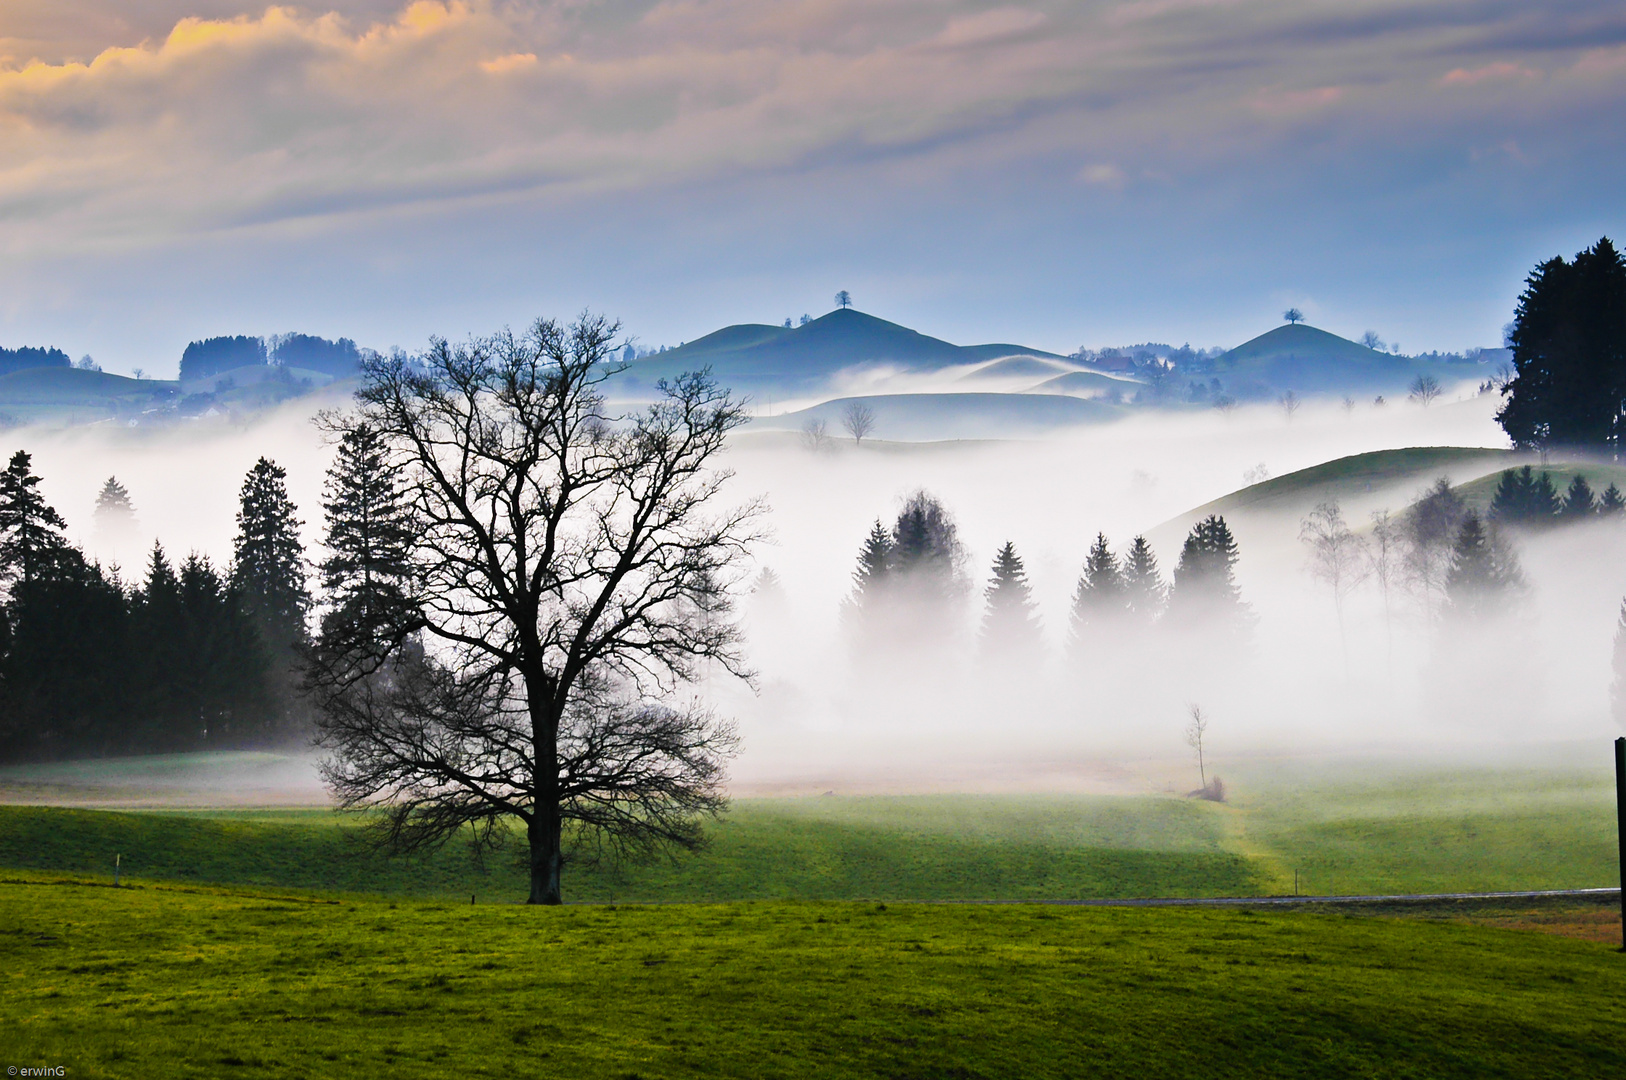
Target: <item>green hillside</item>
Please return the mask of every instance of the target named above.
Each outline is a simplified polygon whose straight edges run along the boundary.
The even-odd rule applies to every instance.
[[[1271,330],[1222,355],[1214,363],[1214,371],[1232,395],[1243,398],[1269,396],[1287,389],[1306,394],[1329,393],[1402,393],[1419,374],[1431,374],[1444,385],[1484,376],[1480,365],[1470,363],[1454,364],[1419,360],[1377,351],[1306,324],[1290,324]]]
[[[138,380],[110,373],[64,367],[43,367],[27,369],[0,376],[0,412],[10,423],[65,422],[89,422],[125,416],[135,416],[174,399],[178,392],[178,384],[165,380]]]
[[[870,408],[875,418],[874,438],[888,440],[988,439],[1031,436],[1076,425],[1106,422],[1120,417],[1124,410],[1107,402],[1060,394],[1001,393],[951,393],[947,394],[896,394],[834,399],[809,408],[753,421],[754,427],[800,429],[807,420],[824,420],[830,437],[843,437],[842,414],[851,403],[858,402]]]
[[[838,309],[805,325],[791,328],[755,324],[733,325],[655,356],[637,360],[616,380],[617,388],[628,392],[646,390],[660,378],[707,366],[723,384],[738,390],[773,389],[777,391],[805,390],[819,386],[838,370],[866,364],[893,364],[912,370],[928,371],[1016,355],[1061,359],[1054,354],[1010,344],[958,346],[852,309]]]

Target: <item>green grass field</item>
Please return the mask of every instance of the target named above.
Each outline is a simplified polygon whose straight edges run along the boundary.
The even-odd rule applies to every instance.
[[[1171,796],[847,796],[740,800],[710,828],[711,847],[698,855],[616,868],[577,864],[566,868],[567,899],[605,901],[1062,899],[1161,896],[1265,895],[1290,892],[1297,870],[1302,891],[1321,894],[1506,890],[1608,886],[1618,881],[1611,775],[1605,759],[1589,766],[1491,767],[1240,765],[1230,774],[1231,802],[1222,806]],[[354,818],[322,809],[117,811],[0,805],[0,867],[110,876],[115,855],[122,855],[125,879],[269,886],[347,894],[515,901],[527,892],[518,845],[477,865],[457,844],[425,857],[386,857],[359,844]],[[118,765],[37,770],[50,783],[110,784]],[[177,771],[174,762],[131,762],[122,773],[148,783]],[[275,767],[274,760],[206,762],[214,770]]]
[[[323,901],[215,890],[54,883],[27,875],[0,882],[0,944],[9,982],[0,1002],[5,1064],[68,1067],[68,1077],[532,1076],[565,1078],[772,1077],[1026,1078],[1098,1076],[1606,1077],[1626,1071],[1624,959],[1604,944],[1454,923],[1288,913],[785,902],[555,909],[377,900]]]

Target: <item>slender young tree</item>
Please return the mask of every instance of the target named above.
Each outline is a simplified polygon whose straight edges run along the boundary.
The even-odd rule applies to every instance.
[[[981,626],[981,644],[986,655],[1008,660],[1035,660],[1042,643],[1037,611],[1023,563],[1008,540],[997,554],[992,566],[990,583],[984,591],[985,609]]]
[[[1431,618],[1438,614],[1443,603],[1446,580],[1452,563],[1452,547],[1467,510],[1465,502],[1446,477],[1440,477],[1406,511],[1401,525],[1407,542],[1403,560],[1406,577],[1420,599],[1425,612]]]
[[[13,582],[31,578],[62,550],[66,543],[61,534],[67,523],[44,499],[38,489],[42,478],[32,472],[31,455],[19,449],[11,458],[6,469],[0,473],[0,581]]]
[[[417,362],[399,355],[366,360],[355,413],[328,421],[340,433],[362,424],[376,432],[419,522],[409,552],[422,646],[405,641],[372,676],[350,682],[315,680],[321,739],[331,752],[324,774],[345,807],[378,809],[377,836],[395,850],[423,850],[463,833],[484,847],[501,843],[516,819],[529,847],[530,903],[559,903],[567,842],[577,854],[696,848],[703,840],[698,821],[726,805],[720,782],[734,735],[705,710],[671,703],[711,663],[747,675],[727,604],[738,566],[756,540],[757,504],[716,509],[727,474],[714,464],[729,432],[747,420],[742,407],[702,373],[660,383],[660,401],[629,417],[610,415],[601,394],[619,327],[586,314],[571,326],[540,319],[524,336],[507,332],[455,346],[437,338]]]
[[[1322,502],[1301,522],[1300,539],[1309,549],[1309,570],[1313,578],[1327,585],[1333,598],[1346,679],[1349,674],[1347,639],[1344,616],[1344,600],[1371,574],[1370,553],[1365,542],[1349,528],[1337,502]]]
[[[1393,632],[1392,593],[1403,574],[1404,531],[1400,522],[1392,518],[1388,509],[1372,512],[1372,541],[1369,549],[1371,573],[1378,585],[1384,612],[1386,655],[1386,667],[1392,675]]]

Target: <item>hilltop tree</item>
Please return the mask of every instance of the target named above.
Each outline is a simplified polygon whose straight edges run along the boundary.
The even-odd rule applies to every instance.
[[[1453,545],[1451,565],[1445,583],[1447,610],[1454,619],[1464,622],[1480,621],[1504,613],[1522,587],[1523,579],[1514,555],[1475,511],[1469,509],[1463,518]]]
[[[1283,318],[1291,325],[1304,320],[1303,312],[1295,307],[1291,307],[1283,312]]]
[[[1041,633],[1035,605],[1022,561],[1015,551],[1013,543],[1007,541],[997,554],[992,566],[990,583],[984,591],[985,609],[981,629],[981,642],[985,653],[1007,659],[1035,658],[1041,644]]]
[[[1133,621],[1144,626],[1152,622],[1162,613],[1166,600],[1167,589],[1162,579],[1155,554],[1144,536],[1138,534],[1132,541],[1122,560],[1122,576],[1126,609]]]
[[[1349,528],[1336,502],[1322,502],[1301,522],[1300,539],[1310,549],[1309,569],[1312,577],[1328,586],[1333,598],[1346,676],[1348,672],[1348,655],[1344,616],[1344,600],[1370,573],[1370,554],[1364,541]]]
[[[1538,265],[1526,280],[1507,339],[1513,353],[1514,377],[1504,386],[1504,404],[1497,417],[1516,447],[1530,449],[1569,447],[1620,449],[1620,402],[1626,399],[1626,262],[1606,236],[1568,262],[1559,256]]]
[[[11,458],[6,469],[0,473],[0,581],[27,580],[40,572],[66,545],[61,532],[67,523],[44,499],[38,488],[42,478],[33,473],[31,455],[19,449]]]
[[[700,846],[699,819],[723,808],[722,767],[735,742],[730,728],[706,712],[667,704],[710,663],[744,676],[737,629],[729,616],[729,589],[755,533],[756,504],[715,510],[727,474],[714,465],[729,432],[747,420],[743,408],[702,373],[659,383],[660,400],[638,413],[621,418],[608,413],[601,393],[619,326],[589,314],[569,326],[540,319],[523,336],[506,332],[456,345],[436,338],[423,358],[368,358],[355,412],[337,427],[367,426],[385,448],[418,522],[409,552],[422,644],[397,646],[373,676],[352,682],[317,679],[321,742],[333,752],[324,774],[344,807],[377,809],[377,836],[395,850],[428,849],[462,833],[484,848],[501,844],[516,819],[528,845],[532,903],[559,903],[567,842],[581,857]]]
[[[1559,506],[1558,515],[1563,521],[1574,521],[1593,516],[1598,510],[1594,493],[1583,475],[1577,474],[1572,480],[1565,493]]]
[[[1073,642],[1080,647],[1092,644],[1102,632],[1122,623],[1129,607],[1128,591],[1123,570],[1116,555],[1111,551],[1105,533],[1099,533],[1088,554],[1073,597],[1070,621]]]
[[[1185,626],[1216,628],[1233,635],[1243,633],[1251,622],[1251,610],[1242,599],[1233,571],[1239,557],[1238,546],[1223,517],[1211,515],[1194,526],[1184,542],[1179,562],[1174,572],[1168,610],[1170,618]]]
[[[835,301],[839,308],[844,309],[851,307],[852,302],[850,293],[846,290],[840,290],[835,296]]]

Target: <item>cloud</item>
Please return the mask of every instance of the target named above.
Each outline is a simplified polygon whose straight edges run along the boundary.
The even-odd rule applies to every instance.
[[[0,212],[12,250],[45,244],[163,242],[176,236],[479,200],[655,186],[930,152],[958,143],[989,153],[1045,153],[1004,135],[1032,126],[1074,161],[1109,162],[1079,174],[1086,183],[1121,185],[1124,173],[1166,175],[1256,157],[1306,124],[1341,125],[1353,139],[1386,142],[1407,131],[1427,143],[1436,129],[1502,121],[1471,95],[1440,95],[1429,105],[1420,89],[1533,80],[1528,120],[1619,102],[1622,72],[1613,52],[1544,46],[1543,57],[1482,53],[1534,17],[1521,5],[1493,4],[1468,10],[1447,0],[1354,3],[1334,14],[1281,0],[981,3],[975,0],[665,0],[610,7],[563,0],[520,5],[491,0],[342,0],[332,12],[275,6],[251,14],[179,15],[151,37],[107,41],[82,60],[51,44],[42,21],[17,38],[44,59],[0,61]],[[1613,26],[1607,4],[1570,0],[1551,18],[1553,41],[1584,25]],[[143,0],[140,26],[158,26],[167,0]],[[125,24],[85,18],[105,38]],[[111,0],[82,0],[81,8],[117,10]]]

